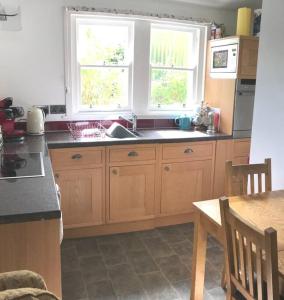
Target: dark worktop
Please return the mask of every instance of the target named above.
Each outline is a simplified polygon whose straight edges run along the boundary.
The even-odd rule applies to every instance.
[[[21,143],[5,143],[1,153],[21,153],[42,152],[43,156],[43,161],[45,173],[44,177],[9,179],[0,179],[0,224],[9,223],[33,221],[44,219],[51,219],[60,218],[61,214],[59,202],[57,195],[53,173],[44,135],[37,137],[26,137],[25,141]]]
[[[95,139],[96,138],[82,138],[75,140],[73,138],[69,132],[59,132],[49,133],[46,135],[48,146],[48,148],[52,149],[61,148],[80,147],[101,146],[121,145],[132,144],[160,143],[192,142],[201,141],[207,141],[225,139],[229,139],[233,137],[230,135],[219,133],[209,135],[205,133],[197,131],[186,131],[174,129],[169,129],[167,130],[139,130],[139,136],[135,138],[117,139],[107,137]]]
[[[9,223],[33,221],[44,219],[52,219],[61,217],[61,212],[56,190],[50,158],[49,159],[47,146],[52,149],[58,148],[75,147],[104,146],[130,144],[157,143],[189,142],[202,141],[206,141],[233,138],[229,135],[223,134],[208,135],[201,132],[195,132],[176,130],[139,130],[140,136],[136,138],[122,139],[115,139],[106,137],[102,139],[84,139],[74,140],[69,132],[60,132],[48,133],[44,136],[28,136],[23,143],[5,143],[2,153],[21,153],[42,152],[45,173],[45,177],[24,178],[10,180],[6,179],[0,179],[0,224]]]

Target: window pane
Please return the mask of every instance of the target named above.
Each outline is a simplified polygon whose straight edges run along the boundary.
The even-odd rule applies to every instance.
[[[97,65],[110,65],[114,64],[123,65],[127,63],[127,54],[129,39],[129,33],[128,26],[108,25],[102,25],[99,24],[95,25],[79,25],[78,32],[78,60],[81,65],[90,65],[88,64]]]
[[[187,104],[188,100],[192,96],[193,79],[192,72],[190,71],[164,70],[166,69],[153,69],[152,71],[151,96],[152,106],[159,106],[157,105],[165,106],[169,106],[182,107]]]
[[[167,29],[152,28],[151,33],[151,64],[154,66],[167,66],[186,67],[190,67],[192,65],[193,61],[192,45],[193,41],[193,34],[190,32]]]
[[[112,108],[123,107],[128,107],[128,69],[124,68],[106,68],[102,67],[100,68],[81,68],[81,106],[87,106],[87,108],[96,108],[96,109],[104,107]]]

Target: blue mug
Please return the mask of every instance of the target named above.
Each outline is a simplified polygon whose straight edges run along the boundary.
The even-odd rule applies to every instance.
[[[189,130],[191,129],[191,125],[192,119],[190,116],[182,115],[184,116],[180,116],[175,119],[175,124],[178,125],[181,130]]]

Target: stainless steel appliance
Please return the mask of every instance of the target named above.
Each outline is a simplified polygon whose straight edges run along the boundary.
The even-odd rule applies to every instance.
[[[233,137],[243,138],[247,138],[251,137],[251,133],[253,117],[254,102],[255,94],[255,87],[256,81],[252,79],[241,79],[237,81],[236,85],[235,102],[234,108],[233,131]]]
[[[12,179],[25,178],[38,177],[45,176],[42,153],[40,151],[36,153],[22,153],[12,154],[4,153],[0,154],[0,179]]]

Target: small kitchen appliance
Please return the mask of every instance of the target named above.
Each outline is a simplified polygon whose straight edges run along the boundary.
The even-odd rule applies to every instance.
[[[45,114],[44,114],[43,110],[35,106],[33,106],[31,110],[27,112],[27,133],[31,135],[43,135],[44,133]]]
[[[25,133],[23,130],[19,130],[15,129],[16,123],[15,119],[24,116],[24,109],[21,107],[12,107],[13,101],[12,97],[8,97],[0,101],[0,124],[2,128],[2,132],[3,138],[6,141],[22,141],[24,138]]]

